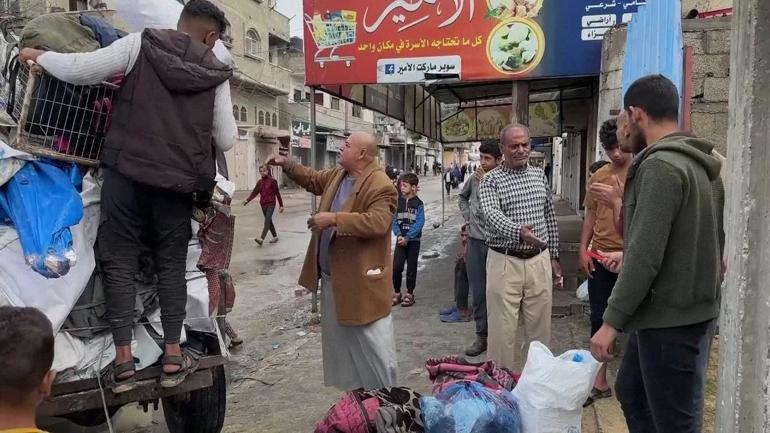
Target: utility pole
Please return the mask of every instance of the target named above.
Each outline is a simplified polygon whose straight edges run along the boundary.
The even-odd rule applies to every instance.
[[[766,61],[770,56],[770,3],[766,0],[734,0],[733,5],[731,48],[728,150],[725,221],[727,271],[720,318],[720,354],[718,384],[716,429],[717,433],[749,433],[770,431],[770,363],[767,358],[770,351],[770,255],[767,248],[770,243],[770,181],[766,173],[770,163],[770,147],[767,142],[770,131],[770,75]]]
[[[402,124],[401,124],[403,128],[404,134],[404,164],[403,171],[407,173],[408,167],[408,133],[404,125]]]
[[[315,96],[316,88],[311,86],[310,122],[311,126],[311,167],[316,170],[318,169],[317,158],[316,131],[316,109]],[[317,291],[313,291],[311,295],[311,312],[314,313],[318,312],[318,296]],[[317,211],[317,198],[315,194],[312,194],[311,199],[311,215],[314,215]]]

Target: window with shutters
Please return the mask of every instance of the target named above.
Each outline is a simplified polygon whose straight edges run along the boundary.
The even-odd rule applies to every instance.
[[[256,30],[251,29],[246,32],[244,50],[246,55],[253,57],[260,58],[261,39],[259,35]]]

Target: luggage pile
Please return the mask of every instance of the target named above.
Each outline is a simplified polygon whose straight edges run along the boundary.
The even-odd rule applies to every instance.
[[[0,305],[37,307],[50,319],[56,332],[54,369],[58,371],[57,382],[65,382],[96,376],[114,357],[114,347],[106,318],[106,307],[101,273],[98,264],[99,250],[97,232],[100,222],[101,171],[98,167],[99,154],[111,121],[113,98],[124,79],[120,75],[98,86],[79,86],[57,80],[43,71],[18,63],[19,49],[29,47],[67,53],[92,51],[109,45],[126,34],[111,25],[110,11],[78,14],[46,14],[29,21],[13,17],[0,19],[0,207]],[[187,318],[182,339],[191,331],[216,335],[223,354],[227,352],[215,318],[233,303],[232,279],[227,274],[232,246],[234,219],[229,213],[229,205],[235,186],[219,174],[211,207],[190,214],[194,237],[189,244],[186,267],[187,293]],[[147,250],[141,261],[142,271],[136,275],[135,338],[131,348],[139,361],[136,368],[143,369],[156,363],[162,354],[162,331],[154,265],[151,252]],[[168,10],[163,22],[138,23],[142,10],[133,2],[125,3],[122,14],[133,19],[134,31],[148,26],[174,27],[182,8],[177,2]],[[161,15],[144,13],[155,21]]]
[[[600,365],[586,350],[570,350],[557,357],[544,345],[534,341],[530,346],[526,364],[521,375],[496,366],[494,361],[471,363],[460,357],[453,356],[427,360],[426,367],[433,385],[432,396],[424,396],[406,387],[367,390],[357,390],[346,393],[329,411],[316,427],[315,433],[580,433],[583,404],[588,397]]]

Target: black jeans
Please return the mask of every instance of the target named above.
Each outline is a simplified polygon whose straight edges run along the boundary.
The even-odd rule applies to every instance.
[[[406,242],[406,246],[396,245],[394,253],[393,272],[393,284],[396,294],[401,292],[402,278],[405,262],[407,266],[406,281],[407,291],[411,294],[414,292],[416,284],[417,270],[420,246],[420,240]]]
[[[630,433],[701,433],[703,418],[704,385],[714,321],[710,321],[677,328],[647,329],[634,332],[629,335],[626,351],[616,381],[616,393],[623,410]]]
[[[588,280],[588,285],[590,309],[590,318],[591,330],[590,335],[593,336],[601,327],[603,323],[603,316],[608,304],[608,300],[619,275],[608,270],[599,262],[594,260],[595,271],[592,278]]]
[[[445,182],[446,194],[449,195],[452,187],[452,183],[450,182]]]
[[[474,318],[476,329],[476,333],[479,338],[486,339],[488,332],[486,295],[486,264],[488,249],[485,241],[469,237],[468,258],[467,268],[471,292],[472,294]]]
[[[141,184],[131,180],[114,170],[105,169],[101,197],[101,219],[98,235],[101,268],[103,273],[108,317],[116,345],[126,345],[131,343],[136,298],[135,289],[136,277],[140,270],[140,253],[150,250],[158,280],[158,288],[164,339],[167,344],[179,343],[187,303],[186,270],[187,251],[191,235],[192,194],[182,194]]]
[[[275,203],[271,203],[273,204],[262,205],[262,210],[265,218],[264,223],[261,239],[265,239],[265,238],[269,230],[273,237],[277,237],[277,232],[273,223],[272,219],[275,208]]]
[[[458,310],[467,310],[469,307],[468,301],[469,293],[469,282],[466,264],[465,260],[459,259],[456,262],[454,273],[454,281],[455,303]]]

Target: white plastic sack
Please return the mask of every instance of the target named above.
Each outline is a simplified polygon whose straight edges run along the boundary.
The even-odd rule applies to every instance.
[[[174,0],[117,0],[116,5],[116,12],[118,16],[128,24],[130,32],[139,32],[146,28],[167,29],[175,29],[183,8],[182,4]]]
[[[145,28],[164,29],[176,29],[183,7],[177,0],[117,0],[116,7],[116,13],[129,27],[129,32],[142,32]],[[215,45],[213,52],[218,59],[229,66],[233,67],[234,63],[232,56],[222,41],[218,40]]]
[[[570,350],[557,357],[541,342],[531,342],[526,363],[519,382],[512,392],[519,403],[523,429],[523,433],[581,433],[582,407],[591,392],[597,372],[601,364],[592,357],[589,351],[581,350]]]
[[[588,281],[589,280],[586,280],[579,286],[576,292],[576,298],[582,302],[589,302]]]

